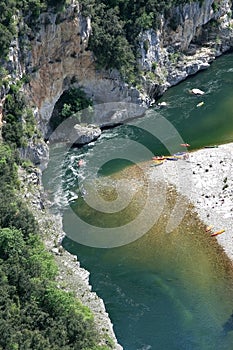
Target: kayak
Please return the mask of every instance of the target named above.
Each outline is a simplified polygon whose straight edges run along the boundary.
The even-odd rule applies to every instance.
[[[151,158],[153,159],[151,160],[164,160],[167,158],[163,156],[155,156]]]
[[[223,229],[218,231],[217,231],[211,234],[211,237],[216,236],[225,232],[225,229]]]
[[[185,147],[189,147],[191,146],[187,143],[183,143],[179,145]]]
[[[156,162],[152,164],[151,163],[151,167],[155,167],[160,165],[163,164],[163,161],[158,161],[160,162]]]
[[[205,231],[207,232],[211,231],[214,226],[212,225],[210,225],[206,227]]]
[[[172,157],[168,156],[167,158],[166,156],[166,160],[177,161],[178,159],[178,157]]]
[[[173,155],[175,156],[180,156],[186,154],[186,152],[178,152]]]
[[[190,92],[196,95],[204,95],[205,92],[197,88],[194,88],[190,90]]]
[[[85,165],[85,161],[82,159],[81,158],[78,162],[78,166],[80,167],[84,165]]]

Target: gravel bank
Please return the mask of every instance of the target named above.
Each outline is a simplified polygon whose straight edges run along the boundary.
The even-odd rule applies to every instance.
[[[167,160],[161,165],[157,167],[150,167],[149,174],[153,181],[164,180],[169,184],[174,185],[180,193],[186,196],[194,205],[201,220],[207,225],[213,225],[213,232],[223,229],[226,231],[220,235],[216,236],[217,241],[223,248],[229,258],[233,261],[233,143],[229,143],[215,148],[205,148],[194,152],[190,152],[187,160],[180,159],[177,161]]]

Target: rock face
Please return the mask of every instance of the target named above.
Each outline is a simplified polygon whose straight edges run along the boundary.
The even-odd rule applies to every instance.
[[[76,124],[72,127],[68,122],[68,126],[63,124],[61,128],[58,127],[51,135],[49,139],[50,142],[71,142],[72,145],[76,145],[78,146],[86,144],[91,142],[97,139],[101,134],[101,130],[98,126],[90,124],[88,125],[84,125]]]
[[[9,63],[18,75],[22,75],[23,71],[30,75],[31,79],[27,89],[27,93],[33,106],[37,109],[37,119],[42,135],[46,135],[48,131],[48,125],[54,106],[64,91],[72,86],[82,87],[89,97],[93,99],[94,103],[123,102],[149,105],[169,87],[179,82],[188,76],[208,67],[210,62],[217,56],[232,47],[232,23],[231,0],[213,0],[195,1],[172,8],[165,15],[161,15],[159,30],[152,29],[142,32],[140,36],[140,63],[143,74],[143,84],[144,94],[122,82],[117,71],[105,72],[96,71],[93,55],[88,49],[88,42],[91,32],[91,22],[89,18],[84,18],[81,13],[78,2],[74,0],[64,12],[57,14],[50,12],[42,14],[38,20],[35,30],[27,32],[23,39],[25,48],[23,64],[23,69],[19,63],[19,49],[17,39],[12,48]],[[27,47],[32,47],[29,51]]]
[[[70,85],[72,81],[76,81],[81,84],[84,79],[89,79],[95,75],[93,61],[91,52],[86,50],[87,46],[88,38],[90,34],[90,20],[83,18],[79,11],[78,5],[73,5],[68,8],[66,12],[60,15],[51,13],[42,14],[38,22],[38,33],[32,33],[34,36],[30,42],[32,48],[31,53],[27,56],[26,69],[30,73],[32,78],[29,85],[29,94],[33,103],[38,109],[38,119],[41,132],[46,131],[46,127],[51,116],[55,104],[61,95]]]
[[[205,0],[201,2],[197,1],[171,8],[167,16],[161,16],[160,21],[160,28],[156,31],[151,29],[141,33],[141,48],[140,50],[141,58],[140,62],[141,68],[144,72],[144,77],[147,94],[152,98],[160,95],[169,87],[176,84],[188,76],[208,67],[210,62],[217,56],[231,48],[233,44],[232,15],[231,9],[232,5],[231,1],[227,0],[220,1],[212,0]]]
[[[20,157],[24,159],[28,159],[34,164],[39,167],[42,172],[46,167],[48,162],[49,156],[49,149],[47,144],[41,140],[37,142],[33,139],[29,141],[27,146],[21,149],[20,150]]]
[[[78,3],[74,1],[63,14],[46,13],[41,15],[37,23],[38,31],[30,33],[30,38],[29,43],[32,48],[30,52],[26,54],[26,60],[25,65],[27,73],[32,77],[28,88],[28,92],[32,104],[38,108],[38,112],[37,117],[40,129],[45,136],[48,131],[48,122],[51,116],[55,104],[65,90],[71,86],[82,87],[91,98],[97,103],[101,103],[126,100],[128,101],[141,102],[140,93],[135,89],[127,87],[125,83],[119,83],[119,76],[117,72],[107,73],[96,72],[92,53],[87,49],[89,36],[91,31],[91,23],[89,18],[84,18],[80,12]]]

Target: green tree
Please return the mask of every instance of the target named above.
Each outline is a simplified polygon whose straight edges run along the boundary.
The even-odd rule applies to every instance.
[[[75,88],[73,87],[68,90],[64,91],[64,92],[56,104],[51,118],[50,119],[50,126],[53,131],[56,127],[69,117],[73,117],[74,124],[79,122],[79,116],[78,112],[87,109],[92,106],[93,103],[91,99],[87,97],[84,91],[80,88]]]
[[[12,256],[14,257],[15,255],[22,254],[22,252],[25,246],[25,242],[23,238],[22,234],[19,230],[7,228],[2,228],[4,229],[0,229],[0,258],[3,259],[7,259]]]
[[[7,29],[7,27],[0,23],[0,57],[6,57],[8,53],[10,44],[13,38],[13,34]]]

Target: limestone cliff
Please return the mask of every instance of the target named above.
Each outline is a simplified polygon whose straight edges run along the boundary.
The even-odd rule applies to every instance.
[[[152,98],[163,93],[169,87],[176,84],[188,76],[208,67],[210,62],[217,56],[231,48],[233,43],[232,1],[226,0],[219,1],[213,0],[204,0],[178,6],[170,9],[168,13],[160,17],[160,28],[156,31],[151,29],[141,33],[140,48],[141,58],[140,62],[142,71],[144,72],[144,78],[147,94]]]
[[[119,84],[118,73],[113,77],[109,72],[96,72],[93,55],[88,49],[88,41],[91,31],[91,24],[89,18],[84,18],[80,11],[78,2],[74,1],[72,5],[67,8],[66,12],[58,14],[50,13],[45,13],[40,16],[37,25],[37,30],[33,30],[25,39],[31,47],[31,50],[25,54],[26,59],[24,63],[26,72],[30,75],[31,79],[28,87],[27,92],[32,102],[38,111],[37,116],[39,127],[43,134],[46,135],[48,128],[48,122],[52,114],[54,106],[57,101],[64,91],[71,86],[81,86],[86,92],[97,103],[127,100],[136,102],[140,102],[139,93],[134,89],[121,88],[123,83]]]
[[[44,136],[48,133],[48,126],[55,104],[66,89],[74,85],[83,87],[87,94],[92,97],[95,103],[115,102],[122,101],[148,105],[169,87],[184,79],[189,75],[207,67],[214,58],[232,47],[233,39],[232,2],[228,0],[205,0],[192,2],[172,8],[165,14],[160,16],[160,25],[157,30],[151,29],[140,33],[140,63],[143,74],[140,92],[137,88],[131,87],[121,80],[117,71],[101,72],[96,70],[93,54],[88,49],[88,41],[91,34],[91,22],[89,18],[83,17],[77,1],[73,0],[64,12],[57,14],[50,12],[41,14],[35,28],[31,29],[26,26],[23,19],[18,21],[18,35],[12,43],[9,54],[8,61],[4,64],[9,73],[1,87],[0,96],[0,126],[2,121],[2,105],[10,83],[14,83],[25,74],[29,77],[29,83],[25,85],[25,92],[31,105],[34,109],[39,128]],[[36,146],[32,143],[30,147],[22,153],[25,157],[29,156],[40,163],[42,155],[46,154],[46,147]],[[123,121],[124,115],[120,112],[114,119],[107,109],[105,114],[109,119],[111,124]],[[102,119],[95,119],[96,124],[102,124]],[[98,115],[104,114],[101,107]],[[125,119],[130,116],[125,112]]]
[[[47,13],[41,15],[37,24],[38,28],[37,32],[32,32],[32,39],[30,40],[31,50],[29,56],[28,54],[25,68],[31,77],[30,83],[28,87],[28,92],[34,105],[38,110],[38,117],[40,128],[45,135],[46,127],[50,118],[55,104],[65,89],[68,89],[71,83],[77,82],[80,84],[87,79],[92,79],[95,75],[93,61],[91,52],[87,51],[87,45],[90,32],[90,20],[82,17],[77,4],[69,7],[66,12],[61,14]]]
[[[26,72],[30,74],[31,80],[27,90],[38,112],[37,117],[43,136],[48,130],[48,122],[51,116],[55,103],[66,89],[73,85],[82,86],[88,95],[97,103],[120,101],[149,104],[169,87],[202,69],[207,68],[214,58],[232,47],[233,39],[232,29],[233,25],[231,8],[233,3],[228,0],[203,0],[189,3],[172,8],[164,15],[160,17],[160,25],[157,31],[151,29],[141,33],[140,38],[140,61],[143,78],[141,93],[135,88],[129,86],[121,81],[117,72],[103,72],[96,71],[93,55],[88,49],[88,41],[91,34],[91,20],[82,16],[78,3],[74,1],[63,14],[46,13],[41,15],[37,24],[37,30],[32,32],[28,39],[32,49],[25,55],[26,59],[24,63]]]
[[[172,8],[160,17],[160,24],[158,30],[151,29],[140,33],[140,63],[142,74],[142,81],[140,91],[136,88],[129,86],[119,78],[119,74],[115,71],[110,72],[96,71],[93,54],[88,49],[88,43],[91,33],[91,20],[82,16],[77,0],[73,0],[64,12],[57,14],[50,12],[41,14],[34,29],[29,29],[22,21],[18,23],[19,35],[12,44],[7,67],[10,72],[12,81],[19,78],[25,73],[30,76],[30,83],[26,85],[26,92],[34,109],[38,124],[43,136],[48,133],[48,123],[53,111],[55,104],[65,90],[72,85],[82,86],[88,95],[97,103],[122,101],[148,105],[168,88],[201,69],[207,68],[209,64],[214,58],[232,47],[233,39],[232,2],[228,0],[205,0],[192,2]],[[4,98],[4,90],[2,89],[0,98]],[[98,117],[94,120],[98,125]]]

